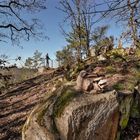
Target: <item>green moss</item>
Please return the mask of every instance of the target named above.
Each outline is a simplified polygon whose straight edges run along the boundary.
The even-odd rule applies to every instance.
[[[120,123],[121,129],[127,128],[126,127],[128,123],[129,119],[130,118],[125,117],[127,118],[123,118]]]
[[[51,129],[49,131],[52,133],[57,134],[58,132],[56,125],[54,121],[54,118],[52,114],[50,114],[50,109],[49,111],[50,105],[50,104],[54,104],[53,103],[54,98],[56,98],[56,95],[54,95],[50,96],[49,98],[46,99],[48,100],[45,100],[46,104],[44,102],[39,106],[41,107],[37,107],[40,109],[35,112],[38,112],[37,117],[37,122],[38,122],[40,126],[44,126],[45,125],[44,120],[44,118],[45,114],[49,113],[49,117],[51,117],[51,121],[53,121],[49,123],[51,123]],[[54,93],[55,93],[54,91],[53,95]]]
[[[125,97],[125,99],[121,102],[120,106],[120,110],[121,116],[119,126],[120,124],[121,130],[125,129],[128,123],[130,115],[131,108],[133,100],[133,96],[127,96],[129,97]]]
[[[140,118],[140,112],[137,105],[133,105],[132,108],[130,117],[131,116],[133,118]]]
[[[138,47],[135,54],[139,59],[140,55],[140,49]]]
[[[115,73],[116,72],[116,68],[115,68],[112,66],[107,66],[106,68],[106,72],[109,73]]]
[[[66,106],[67,105],[68,105],[71,100],[76,96],[77,96],[77,91],[74,91],[76,90],[69,88],[67,88],[63,90],[61,96],[60,94],[60,98],[59,96],[55,104],[54,109],[53,116],[56,117],[60,117],[63,111]]]
[[[136,85],[137,85],[137,81],[138,81],[135,77],[131,76],[132,77],[129,77],[123,81],[121,81],[119,82],[114,85],[113,86],[114,89],[118,91],[124,90],[128,90],[133,92]]]
[[[136,82],[140,81],[140,68],[131,68],[130,71],[132,73],[134,81]]]
[[[117,133],[116,140],[123,140],[121,136],[123,130],[127,127],[129,120],[131,109],[131,108],[133,101],[133,95],[128,95],[130,96],[125,97],[121,102],[119,105],[120,115],[119,128]]]
[[[45,97],[44,101],[42,101],[42,102],[39,106],[37,111],[36,109],[37,115],[37,121],[41,126],[45,125],[43,124],[44,120],[43,117],[47,111],[50,103],[47,102],[50,101],[51,103],[51,99],[52,101],[55,96],[55,94],[54,96],[55,92],[51,93],[54,95],[48,95],[48,97]]]
[[[121,62],[123,61],[121,60],[126,61],[126,57],[127,55],[126,51],[122,48],[116,48],[112,50],[107,53],[107,56],[111,59],[116,62]]]
[[[135,86],[135,82],[129,81],[125,83],[125,89],[127,90],[134,91]]]
[[[121,90],[125,89],[124,88],[124,84],[122,83],[115,83],[117,84],[113,85],[113,88],[118,91]]]
[[[133,118],[140,118],[140,107],[139,109],[140,103],[139,102],[140,98],[138,94],[137,94],[135,98],[134,99],[131,109],[130,117],[131,116]]]

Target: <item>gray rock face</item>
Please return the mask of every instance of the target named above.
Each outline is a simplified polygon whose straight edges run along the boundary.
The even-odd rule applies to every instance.
[[[118,123],[119,119],[119,113],[118,104],[115,92],[113,91],[107,93],[95,95],[89,94],[80,94],[76,91],[68,87],[65,92],[63,88],[56,92],[42,103],[37,108],[33,110],[26,123],[24,126],[22,133],[22,140],[78,140],[114,140],[116,136]],[[68,98],[66,102],[66,97]]]
[[[114,140],[116,135],[117,128],[119,115],[118,112],[118,104],[116,98],[112,91],[111,93],[96,95],[97,96],[90,95],[86,96],[86,95],[80,97],[76,99],[67,106],[64,111],[61,117],[60,117],[55,120],[57,128],[59,131],[60,136],[62,140],[78,140],[76,139],[83,140]],[[111,132],[114,131],[113,133]]]

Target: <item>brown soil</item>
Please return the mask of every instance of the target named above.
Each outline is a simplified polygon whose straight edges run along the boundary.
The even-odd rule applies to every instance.
[[[25,122],[28,115],[31,111],[43,98],[44,94],[46,94],[48,91],[49,90],[46,85],[52,78],[58,76],[56,75],[60,75],[60,73],[55,73],[54,75],[54,71],[50,72],[50,70],[48,74],[48,72],[44,74],[38,76],[34,78],[23,82],[16,85],[11,86],[7,91],[3,91],[0,95],[0,140],[21,140],[21,133],[23,125]]]

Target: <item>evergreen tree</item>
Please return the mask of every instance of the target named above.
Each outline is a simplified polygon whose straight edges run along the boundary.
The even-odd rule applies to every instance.
[[[25,67],[29,68],[30,70],[33,66],[33,59],[30,57],[28,57],[25,62]]]
[[[57,51],[56,54],[56,59],[57,57],[56,61],[57,60],[59,64],[59,66],[64,66],[65,67],[69,65],[69,66],[73,64],[75,62],[75,58],[74,58],[72,49],[67,46],[68,47],[64,47],[61,51]]]
[[[42,58],[42,53],[37,50],[34,52],[34,53],[33,57],[28,57],[26,60],[25,65],[26,67],[35,69],[38,68],[44,64],[45,60],[46,59]]]
[[[95,52],[96,50],[96,55],[104,54],[108,51],[112,49],[113,49],[114,43],[114,37],[112,36],[107,37],[106,32],[107,34],[108,26],[101,26],[103,27],[98,27],[94,30],[92,38],[94,42]]]
[[[80,30],[80,33],[78,28],[77,30],[77,27],[73,28],[74,29],[70,32],[69,33],[68,38],[67,36],[66,40],[68,43],[69,48],[71,48],[73,52],[76,59],[79,60],[79,59],[81,60],[83,56],[83,55],[87,55],[86,42],[86,34],[84,26],[82,26]],[[79,33],[80,35],[80,40],[79,37]]]

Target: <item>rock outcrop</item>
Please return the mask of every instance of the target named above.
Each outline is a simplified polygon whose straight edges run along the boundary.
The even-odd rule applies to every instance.
[[[92,140],[93,138],[96,140],[114,140],[116,135],[118,123],[119,115],[118,107],[118,103],[116,97],[116,93],[115,95],[113,90],[112,92],[95,96],[91,95],[82,95],[77,98],[74,100],[67,106],[65,108],[62,115],[60,117],[56,117],[55,120],[56,126],[58,131],[60,135],[60,139],[65,140],[78,140],[76,139],[83,140]]]
[[[58,88],[47,96],[49,97],[45,97],[44,101],[34,109],[28,118],[23,128],[22,135],[22,140],[94,140],[119,140],[124,134],[129,122],[129,118],[140,118],[140,112],[139,108],[140,102],[140,86],[134,87],[135,86],[130,84],[127,88],[126,86],[121,87],[119,81],[126,79],[124,75],[116,74],[110,76],[102,74],[98,75],[95,71],[89,73],[85,71],[81,71],[77,79],[76,84],[74,83],[69,84],[58,87]],[[116,87],[120,91],[113,90],[113,85],[117,83]],[[128,140],[128,138],[124,140]]]
[[[108,91],[113,90],[112,84],[113,85],[119,81],[125,78],[124,77],[124,76],[117,74],[110,76],[107,75],[107,76],[103,74],[99,75],[98,75],[96,71],[97,71],[100,69],[99,67],[98,70],[96,69],[94,72],[90,73],[86,72],[85,70],[81,71],[77,78],[76,84],[76,88],[79,90],[80,90],[90,93],[95,94],[104,92]]]
[[[27,120],[24,126],[22,134],[22,140],[32,140],[30,139],[39,140],[59,140],[57,139],[66,140],[93,140],[93,138],[96,140],[114,140],[116,136],[117,132],[117,128],[119,120],[119,108],[117,98],[117,92],[113,91],[107,93],[95,95],[91,94],[84,94],[76,90],[75,90],[73,86],[64,86],[54,92],[51,96],[44,100],[44,102],[34,109]]]

